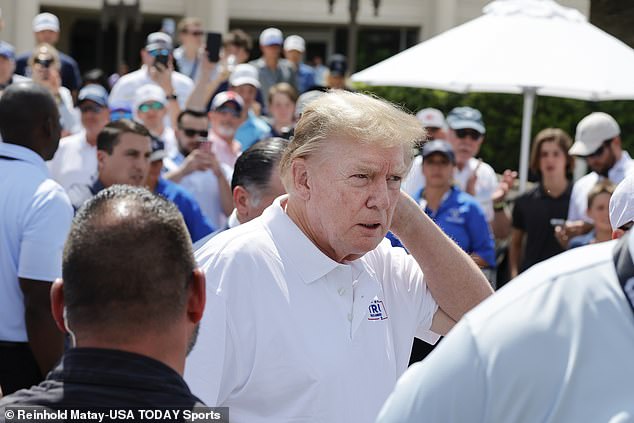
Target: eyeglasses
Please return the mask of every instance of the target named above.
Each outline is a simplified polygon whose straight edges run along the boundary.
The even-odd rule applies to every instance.
[[[191,138],[197,135],[205,138],[209,135],[207,130],[196,130],[196,129],[180,127],[180,128],[186,136]]]
[[[164,108],[164,104],[158,101],[152,101],[154,102],[141,104],[138,108],[138,111],[143,112],[147,112],[151,110],[160,110]]]
[[[586,158],[594,158],[598,157],[602,155],[606,147],[607,146],[611,143],[612,139],[611,139],[604,141],[599,148],[592,153],[585,156],[583,157]]]
[[[180,31],[182,32],[180,33],[186,34],[190,34],[197,37],[200,36],[204,35],[204,31],[200,30],[192,30],[184,29]]]
[[[95,104],[96,105],[83,105],[79,106],[79,109],[81,113],[90,113],[88,112],[96,113],[100,113],[103,109],[103,107]]]
[[[48,59],[36,58],[35,60],[34,58],[34,63],[38,64],[45,68],[49,68],[52,64],[53,63],[53,59]]]
[[[458,138],[465,138],[468,136],[472,138],[474,140],[478,140],[482,137],[481,133],[473,129],[467,128],[463,129],[456,129],[455,132]]]

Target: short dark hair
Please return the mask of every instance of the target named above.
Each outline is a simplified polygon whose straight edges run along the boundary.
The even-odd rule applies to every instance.
[[[142,188],[124,185],[113,185],[94,196],[81,207],[75,217],[64,248],[62,269],[64,284],[63,288],[69,326],[72,331],[86,329],[102,331],[108,335],[126,339],[133,332],[121,328],[132,328],[145,330],[160,330],[173,322],[183,311],[186,305],[188,289],[195,265],[190,238],[181,214],[173,203]]]
[[[177,117],[177,125],[180,127],[182,120],[185,115],[189,115],[196,118],[207,118],[207,113],[204,111],[200,111],[189,109],[185,109],[180,112]]]
[[[101,130],[97,137],[97,149],[105,151],[109,154],[112,154],[114,147],[119,143],[121,135],[125,133],[131,133],[140,135],[150,137],[150,133],[145,126],[138,122],[128,119],[121,119],[116,121],[110,122]]]
[[[223,38],[223,46],[233,45],[237,47],[242,48],[249,53],[251,52],[253,45],[253,41],[251,37],[247,33],[240,29],[235,29],[226,34]]]
[[[288,140],[277,137],[273,137],[262,140],[256,143],[251,146],[240,155],[236,161],[232,178],[231,185],[232,190],[237,186],[242,186],[256,196],[262,194],[268,190],[273,170],[280,161],[283,154],[288,144]]]

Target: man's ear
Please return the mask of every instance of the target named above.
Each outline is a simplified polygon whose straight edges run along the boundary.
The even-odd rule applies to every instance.
[[[57,326],[61,331],[65,333],[67,332],[65,323],[64,318],[64,305],[63,280],[59,278],[52,284],[50,292],[51,310],[54,319]]]
[[[309,170],[305,158],[295,158],[291,165],[292,184],[294,193],[304,200],[308,200],[310,197],[310,190],[311,188]]]
[[[109,155],[108,154],[106,151],[102,150],[97,150],[98,168],[98,170],[101,170],[103,167],[105,158]]]
[[[204,273],[199,267],[193,270],[191,277],[192,279],[189,288],[189,293],[187,303],[187,316],[190,322],[194,323],[198,323],[202,318],[206,302],[206,281]]]
[[[249,194],[243,186],[239,185],[233,189],[233,202],[237,212],[238,216],[245,217],[248,212]]]

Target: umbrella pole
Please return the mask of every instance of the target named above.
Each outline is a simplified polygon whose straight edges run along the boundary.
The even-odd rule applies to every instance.
[[[521,140],[519,176],[519,193],[525,193],[528,176],[529,148],[530,144],[531,130],[533,109],[536,92],[536,88],[527,88],[524,90],[523,113]]]

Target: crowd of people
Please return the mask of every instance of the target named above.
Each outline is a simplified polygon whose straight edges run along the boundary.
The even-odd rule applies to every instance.
[[[0,407],[34,404],[50,408],[103,406],[225,406],[234,422],[347,422],[482,421],[634,421],[634,368],[628,364],[634,351],[634,290],[633,239],[627,232],[634,222],[634,161],[622,147],[620,126],[612,116],[598,111],[580,119],[573,140],[562,128],[543,128],[533,140],[530,167],[535,182],[525,193],[515,194],[516,171],[496,170],[477,156],[486,136],[485,116],[478,110],[461,104],[447,113],[428,107],[414,116],[383,100],[347,88],[346,56],[334,54],[325,69],[304,64],[305,39],[268,27],[258,37],[260,57],[249,62],[254,44],[246,32],[234,29],[224,36],[219,61],[211,61],[205,49],[203,23],[196,17],[183,18],[177,27],[177,40],[165,32],[150,33],[140,53],[141,68],[109,78],[95,69],[80,78],[77,62],[55,49],[60,30],[58,17],[44,12],[33,19],[36,49],[17,58],[11,44],[0,42],[0,357]],[[591,172],[574,182],[572,178],[575,160],[585,160]],[[512,282],[498,293],[500,267],[507,266]],[[620,346],[603,355],[595,344]]]

